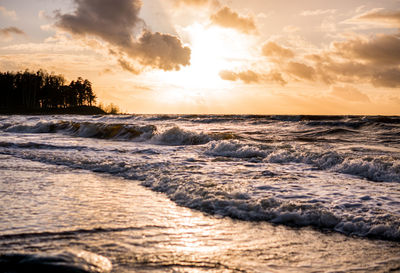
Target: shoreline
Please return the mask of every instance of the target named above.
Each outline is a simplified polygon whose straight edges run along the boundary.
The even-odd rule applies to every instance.
[[[104,115],[108,114],[100,108],[95,106],[77,106],[79,107],[58,108],[36,109],[26,109],[22,108],[16,109],[4,108],[0,108],[0,114],[3,115],[59,115],[57,114],[66,115],[70,114],[73,115]]]

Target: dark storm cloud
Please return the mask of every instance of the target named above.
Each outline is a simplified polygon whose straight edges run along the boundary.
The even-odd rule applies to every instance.
[[[110,43],[118,45],[122,47],[129,47],[133,42],[132,30],[142,21],[138,16],[141,6],[141,1],[123,0],[111,1],[113,0],[74,0],[77,6],[75,12],[71,14],[58,15],[58,21],[56,25],[74,34],[83,35],[89,34],[92,35],[97,36]]]
[[[137,32],[145,26],[145,22],[139,18],[139,13],[143,2],[139,0],[75,0],[76,8],[72,14],[57,14],[57,19],[56,26],[75,35],[83,37],[92,36],[99,38],[108,43],[115,54],[120,56],[119,62],[124,69],[130,70],[127,62],[122,58],[125,56],[137,61],[142,65],[165,70],[179,70],[181,65],[188,65],[190,61],[190,49],[183,46],[182,42],[175,36],[169,34],[153,33],[148,30],[144,29],[139,36],[135,36],[135,31]],[[131,71],[138,71],[135,68]]]
[[[233,11],[228,7],[225,6],[216,13],[210,16],[210,20],[211,18],[212,23],[226,28],[231,28],[243,33],[248,34],[258,32],[253,18],[251,17],[240,16],[237,12]]]

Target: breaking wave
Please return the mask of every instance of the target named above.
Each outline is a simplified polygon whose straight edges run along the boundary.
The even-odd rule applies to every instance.
[[[234,139],[239,137],[232,133],[227,132],[221,133],[210,133],[196,132],[185,130],[177,126],[161,131],[154,125],[137,125],[100,123],[60,121],[56,122],[40,122],[32,125],[20,124],[4,124],[2,128],[5,132],[14,133],[31,133],[35,134],[46,133],[61,133],[77,137],[117,140],[151,141],[151,143],[165,145],[198,145],[207,143],[210,141],[220,139]]]
[[[400,201],[395,192],[386,195],[387,189],[396,189],[400,181],[399,122],[397,117],[349,117],[335,116],[331,117],[307,116],[176,116],[131,116],[124,120],[120,117],[99,117],[84,120],[77,118],[73,121],[45,121],[37,119],[13,122],[3,119],[0,129],[3,135],[0,144],[0,153],[51,164],[65,165],[74,168],[106,173],[138,181],[143,185],[155,191],[163,192],[172,200],[181,205],[210,213],[248,221],[262,221],[297,226],[310,226],[337,231],[346,234],[400,241],[400,212],[397,208]],[[103,141],[88,142],[42,139],[37,135],[43,133],[117,141],[102,147]],[[119,141],[130,141],[136,145],[127,145]],[[126,121],[136,124],[122,124]],[[308,142],[300,141],[306,137]],[[20,133],[29,134],[21,137]],[[372,189],[379,189],[378,194]]]
[[[224,140],[222,141],[213,141],[207,144],[205,152],[207,155],[217,156],[239,158],[261,158],[264,162],[271,163],[302,163],[311,165],[321,170],[328,170],[357,176],[374,181],[400,182],[400,158],[384,155],[371,158],[371,156],[357,157],[344,153],[333,151],[316,150],[312,151],[306,149],[302,147],[291,147],[286,148],[252,144],[244,144],[234,140]]]
[[[11,125],[5,129],[5,132],[20,133],[57,133],[59,132],[79,137],[109,139],[124,139],[128,140],[140,137],[149,138],[153,135],[156,130],[156,127],[151,125],[137,126],[132,125],[116,124],[94,123],[86,122],[78,123],[80,122],[59,121],[57,122],[40,122],[30,125],[21,124]]]
[[[376,216],[372,217],[365,215],[359,214],[357,209],[365,207],[360,204],[346,204],[349,208],[353,205],[356,209],[343,214],[339,208],[327,207],[319,202],[311,203],[298,200],[285,200],[271,196],[262,198],[258,198],[240,190],[232,191],[225,189],[216,183],[210,182],[202,183],[192,180],[184,180],[177,178],[160,177],[159,179],[150,179],[142,182],[142,184],[156,191],[166,193],[170,199],[181,205],[210,213],[247,221],[267,221],[273,223],[299,227],[306,226],[310,226],[325,229],[334,230],[343,234],[386,239],[391,240],[400,240],[400,218],[389,214],[383,215],[378,211],[374,212]]]

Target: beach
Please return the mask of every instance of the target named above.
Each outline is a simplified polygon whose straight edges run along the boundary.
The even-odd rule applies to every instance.
[[[400,187],[400,119],[396,117],[340,116],[243,116],[191,115],[126,115],[104,116],[54,115],[50,116],[0,116],[0,266],[8,272],[28,272],[26,268],[55,266],[54,261],[75,272],[385,272],[400,270]]]

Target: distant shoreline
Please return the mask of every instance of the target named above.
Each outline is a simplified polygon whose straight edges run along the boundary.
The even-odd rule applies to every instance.
[[[52,115],[56,114],[65,115],[69,114],[74,115],[103,115],[108,114],[100,108],[95,106],[75,106],[77,107],[57,108],[36,109],[14,108],[0,108],[0,114],[3,115]]]

